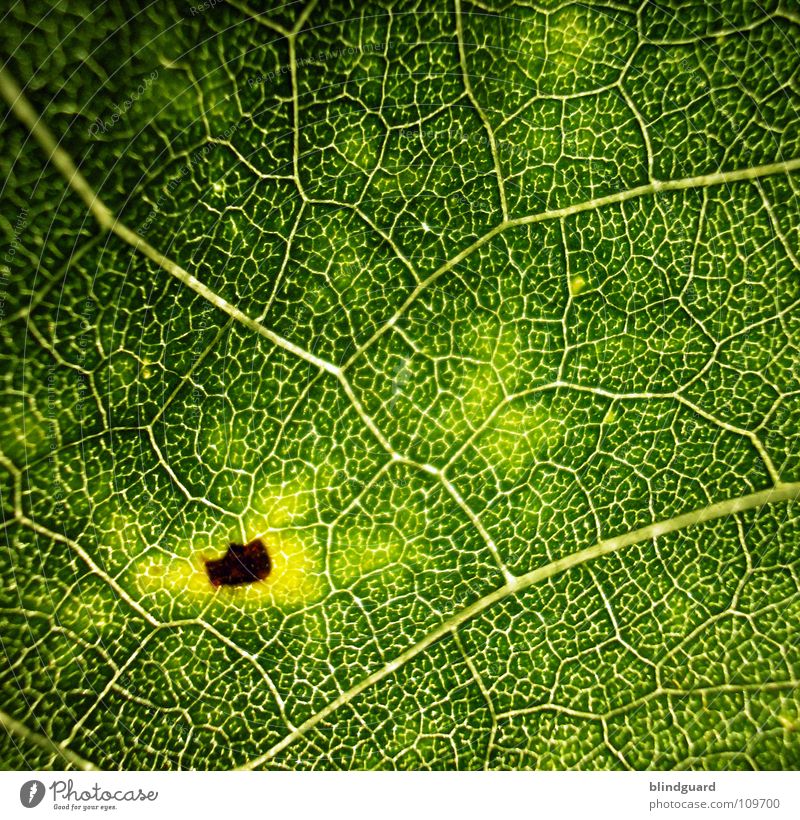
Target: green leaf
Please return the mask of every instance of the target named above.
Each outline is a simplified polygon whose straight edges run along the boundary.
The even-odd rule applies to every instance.
[[[37,2],[12,7],[1,28],[4,151],[0,496],[2,503],[2,765],[11,768],[794,768],[800,765],[800,579],[800,365],[800,142],[796,4],[595,4],[319,2],[258,12],[239,0],[225,4],[100,4],[77,0],[52,7]],[[271,570],[263,581],[214,587],[203,564],[257,538],[266,546]]]

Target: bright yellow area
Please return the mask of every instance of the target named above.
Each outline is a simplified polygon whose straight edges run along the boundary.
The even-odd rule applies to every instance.
[[[216,589],[210,583],[205,568],[205,560],[222,557],[229,541],[222,542],[219,551],[203,549],[188,557],[169,558],[162,554],[150,554],[138,567],[138,579],[143,593],[165,590],[176,596],[184,595],[196,598],[216,597],[218,601],[246,605],[250,603],[261,605],[268,604],[282,608],[291,608],[308,604],[321,598],[326,590],[321,571],[321,555],[309,550],[296,533],[269,532],[261,534],[253,534],[251,538],[260,537],[267,549],[272,565],[270,573],[265,580],[236,587],[220,587]]]
[[[441,429],[451,432],[457,436],[467,435],[478,424],[503,400],[501,377],[509,384],[517,382],[519,342],[515,329],[501,323],[495,316],[483,316],[479,319],[474,317],[470,334],[461,339],[457,353],[462,360],[456,383],[452,389],[457,399],[449,404],[437,423]]]
[[[552,17],[548,27],[548,68],[554,68],[557,75],[563,76],[573,70],[587,48],[591,49],[598,38],[599,32],[589,28],[590,21],[585,12],[574,7],[566,7]]]
[[[561,440],[565,432],[563,421],[556,416],[548,405],[543,402],[534,404],[515,403],[506,411],[499,415],[492,426],[485,432],[480,441],[480,447],[486,459],[491,463],[515,470],[525,469],[537,460],[543,449],[550,445],[557,445]]]
[[[221,589],[220,592],[232,593],[252,591],[252,597],[259,599],[265,596],[275,605],[284,606],[306,605],[322,598],[327,588],[325,577],[324,545],[319,542],[319,530],[294,526],[300,516],[305,516],[314,505],[314,495],[301,477],[280,487],[266,487],[255,500],[252,508],[244,516],[245,537],[248,541],[260,536],[267,549],[272,566],[270,573],[265,580],[245,587]]]
[[[125,555],[131,557],[144,551],[147,547],[143,537],[139,521],[134,517],[122,498],[116,495],[107,499],[95,508],[92,518],[93,531],[101,548],[101,559],[108,555],[116,556]],[[119,563],[118,556],[112,563]],[[101,560],[100,564],[106,564],[105,560]]]
[[[136,564],[134,571],[137,587],[142,594],[154,594],[165,591],[175,600],[185,596],[187,600],[206,601],[212,597],[219,603],[230,603],[239,606],[271,606],[290,609],[320,600],[328,590],[325,578],[324,545],[317,528],[292,527],[293,516],[310,503],[311,495],[293,484],[288,486],[267,488],[258,500],[259,505],[268,512],[249,511],[242,517],[243,533],[237,531],[227,522],[210,533],[208,525],[198,522],[196,533],[181,541],[179,535],[171,535],[161,550],[150,549]],[[205,566],[205,561],[223,557],[230,542],[241,543],[260,538],[266,547],[272,568],[266,579],[236,587],[213,587],[208,578]],[[113,538],[123,535],[121,531],[114,531]]]
[[[575,297],[585,289],[587,284],[586,280],[580,275],[574,275],[569,282],[569,288],[571,296]]]
[[[311,474],[300,474],[300,475],[279,485],[267,485],[257,493],[244,517],[245,532],[252,538],[269,529],[290,527],[296,525],[300,519],[306,519],[309,512],[315,507],[315,496],[310,484]]]

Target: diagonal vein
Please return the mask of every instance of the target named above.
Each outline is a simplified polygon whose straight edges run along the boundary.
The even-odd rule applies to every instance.
[[[49,159],[62,173],[70,186],[79,194],[104,230],[109,230],[209,302],[246,327],[320,369],[335,376],[358,416],[383,449],[396,459],[402,458],[367,412],[341,368],[334,364],[315,355],[277,334],[230,303],[182,267],[149,244],[145,239],[122,223],[98,197],[65,150],[60,145],[28,101],[19,86],[3,67],[0,71],[0,93],[47,154]],[[161,456],[152,434],[152,426],[148,426],[152,445],[159,456],[159,460],[175,483],[188,498],[189,493]],[[499,557],[493,543],[472,512],[470,516],[489,547],[503,572],[508,572]],[[312,0],[298,22],[299,27],[315,5]]]
[[[490,240],[510,228],[565,218],[580,213],[658,193],[708,187],[758,179],[769,176],[790,173],[800,169],[800,157],[789,160],[747,168],[713,173],[671,180],[658,180],[604,196],[566,206],[508,219],[498,223],[444,263],[418,284],[394,314],[357,348],[343,366],[345,370],[394,325],[413,303],[439,278],[450,271]]]
[[[344,371],[395,324],[411,305],[437,280],[497,235],[510,228],[561,218],[656,193],[728,184],[800,170],[800,158],[753,167],[664,181],[660,180],[604,196],[562,207],[504,220],[487,231],[443,264],[417,285],[394,314],[363,343],[354,352],[341,368],[313,354],[266,327],[223,298],[175,262],[150,245],[142,236],[122,223],[102,201],[34,109],[15,80],[5,67],[0,67],[0,94],[64,177],[71,188],[79,195],[102,228],[113,233],[235,320],[284,349],[322,370],[341,378]],[[311,2],[305,12],[314,8]]]
[[[700,524],[782,501],[791,501],[800,498],[800,482],[775,485],[771,488],[750,494],[724,500],[596,543],[591,546],[539,567],[509,581],[495,590],[455,613],[420,640],[330,702],[262,755],[243,764],[241,769],[253,769],[265,764],[342,706],[347,704],[364,691],[391,675],[399,668],[422,653],[429,647],[493,605],[534,585],[593,559],[616,552],[623,548],[661,537],[667,534]]]
[[[96,771],[98,767],[68,749],[62,749],[54,741],[40,733],[31,729],[5,712],[0,709],[0,725],[7,731],[9,735],[14,736],[33,744],[59,758],[79,770],[90,771]]]
[[[340,370],[333,364],[313,354],[261,324],[230,303],[175,262],[167,257],[151,245],[139,234],[125,225],[99,198],[86,179],[77,168],[68,153],[63,149],[24,95],[21,89],[6,69],[2,68],[0,72],[0,93],[17,116],[28,128],[55,167],[61,172],[70,187],[79,195],[102,228],[111,232],[229,316],[275,344],[322,370],[335,374]]]

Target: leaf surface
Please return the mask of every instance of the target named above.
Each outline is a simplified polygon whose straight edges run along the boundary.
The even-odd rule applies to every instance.
[[[481,3],[313,3],[260,11],[247,5],[94,5],[78,0],[67,7],[14,6],[2,25],[4,271],[0,469],[3,528],[1,764],[10,768],[794,768],[800,765],[799,648],[800,462],[798,41],[800,12],[793,4],[644,5]],[[270,553],[267,579],[235,587],[211,586],[203,563],[256,538]]]

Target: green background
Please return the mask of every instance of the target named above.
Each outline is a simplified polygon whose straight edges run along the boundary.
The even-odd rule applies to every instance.
[[[116,218],[209,289],[201,293],[95,218],[13,109],[2,104],[2,244],[10,273],[3,304],[0,430],[2,703],[1,764],[8,768],[627,768],[640,769],[795,768],[800,765],[799,524],[795,491],[773,504],[721,507],[712,519],[618,543],[628,532],[800,479],[798,119],[800,8],[794,3],[573,4],[328,2],[258,10],[238,1],[199,11],[189,5],[76,2],[10,7],[0,28],[7,69],[47,128]],[[275,566],[264,584],[214,592],[201,566],[235,540],[263,537]],[[514,579],[561,559],[570,566],[529,584]],[[601,542],[608,553],[583,562],[575,554]]]

